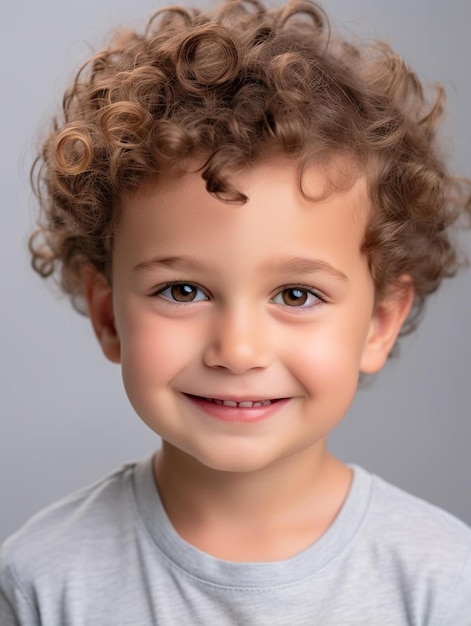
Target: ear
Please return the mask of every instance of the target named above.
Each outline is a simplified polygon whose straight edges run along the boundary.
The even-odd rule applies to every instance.
[[[390,288],[380,301],[376,304],[361,361],[360,371],[365,374],[372,374],[378,372],[384,365],[394,345],[402,326],[410,311],[413,302],[414,294],[413,283],[409,276],[404,276],[399,279],[398,283]]]
[[[87,306],[89,316],[91,320],[94,331],[105,355],[109,360],[115,363],[120,363],[120,340],[115,325],[112,294],[112,289],[107,279],[100,273],[95,268],[87,267],[83,274],[83,293]]]

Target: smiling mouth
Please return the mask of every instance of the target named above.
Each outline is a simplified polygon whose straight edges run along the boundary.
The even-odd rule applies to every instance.
[[[239,402],[232,400],[224,400],[220,399],[197,396],[190,394],[185,394],[196,399],[219,405],[228,407],[237,408],[254,408],[265,407],[278,402],[282,398],[270,400],[263,400],[243,401]]]

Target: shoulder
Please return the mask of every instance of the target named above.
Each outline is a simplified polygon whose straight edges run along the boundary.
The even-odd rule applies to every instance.
[[[78,561],[82,561],[90,555],[106,553],[107,545],[115,544],[118,539],[122,541],[136,523],[135,505],[132,482],[135,464],[130,463],[97,482],[66,497],[38,513],[4,543],[0,552],[0,581],[10,578],[27,586],[29,582],[55,576],[67,576],[67,568],[73,570]]]
[[[467,554],[471,548],[471,528],[453,515],[438,507],[391,484],[375,475],[371,475],[371,494],[369,510],[369,523],[379,531],[386,531],[389,536],[398,540],[402,539],[408,543],[412,543],[418,551],[422,547],[437,552],[444,551],[448,554]]]
[[[396,587],[401,587],[409,597],[414,597],[424,612],[442,617],[433,623],[458,625],[471,623],[471,528],[454,516],[444,510],[408,493],[357,467],[357,472],[370,482],[370,500],[360,532],[360,543],[366,560],[376,568],[380,575]],[[449,621],[450,616],[456,616],[454,621]]]

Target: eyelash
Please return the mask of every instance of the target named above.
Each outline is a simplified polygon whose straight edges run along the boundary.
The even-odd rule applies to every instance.
[[[326,303],[326,298],[319,292],[311,287],[305,285],[299,284],[294,284],[292,285],[285,285],[282,289],[278,290],[274,297],[271,298],[270,301],[275,303],[274,300],[275,297],[280,296],[285,292],[297,290],[304,293],[308,296],[312,296],[316,299],[314,303],[307,305],[295,306],[291,306],[287,304],[283,304],[280,306],[285,306],[292,310],[306,311],[310,311],[321,306]]]
[[[275,304],[278,304],[292,310],[309,311],[326,303],[326,298],[311,287],[299,284],[287,285],[277,291],[275,295],[269,301]],[[201,287],[194,283],[186,281],[173,281],[166,284],[151,293],[153,297],[158,296],[162,297],[169,305],[179,306],[192,304],[196,302],[208,301],[210,297],[206,291]],[[274,302],[275,298],[290,290],[292,291],[297,290],[308,296],[312,296],[317,300],[313,303],[308,305],[292,306],[288,304]],[[206,297],[185,301],[172,300],[170,297],[164,296],[164,292],[175,287],[190,287],[202,293]]]
[[[196,284],[186,281],[174,281],[166,284],[159,288],[150,295],[155,296],[159,296],[163,298],[169,304],[178,306],[192,304],[196,302],[206,301],[209,300],[209,296],[206,291]],[[188,286],[201,292],[205,295],[205,299],[201,298],[197,300],[193,300],[183,301],[173,300],[169,297],[163,295],[164,292],[174,287],[179,287],[183,287]]]

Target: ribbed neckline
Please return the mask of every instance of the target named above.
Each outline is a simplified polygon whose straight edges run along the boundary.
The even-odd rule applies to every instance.
[[[372,478],[364,469],[352,464],[353,478],[349,492],[341,510],[332,524],[322,536],[313,544],[289,559],[271,562],[236,562],[220,560],[199,550],[181,538],[174,529],[164,509],[153,476],[151,456],[135,465],[133,486],[138,509],[148,533],[158,548],[173,565],[182,570],[188,575],[210,584],[222,587],[254,589],[270,588],[295,584],[317,573],[344,550],[358,531],[367,511],[371,492]]]

